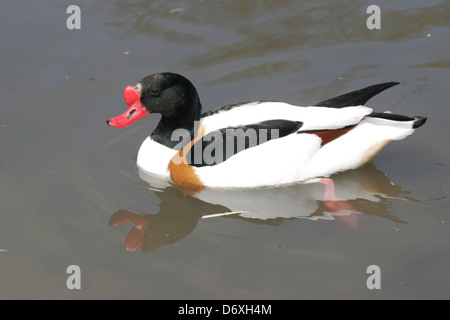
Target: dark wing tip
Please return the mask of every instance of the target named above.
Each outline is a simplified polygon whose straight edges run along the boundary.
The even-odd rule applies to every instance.
[[[425,123],[427,119],[426,117],[418,116],[408,116],[396,114],[388,113],[387,112],[381,113],[377,112],[373,112],[370,114],[365,116],[367,117],[376,118],[380,118],[395,121],[413,121],[413,123],[412,128],[415,129],[420,127]]]
[[[413,129],[419,128],[420,127],[424,124],[425,124],[425,123],[427,119],[426,117],[416,116],[415,115],[415,120],[413,124]]]
[[[389,88],[399,84],[399,82],[387,82],[383,83],[374,85],[358,90],[329,99],[315,104],[315,106],[320,106],[336,108],[341,108],[351,106],[363,105],[370,99],[374,96],[383,91]]]

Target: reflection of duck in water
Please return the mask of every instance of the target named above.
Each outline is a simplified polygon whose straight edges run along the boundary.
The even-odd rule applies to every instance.
[[[167,182],[142,171],[139,172],[141,178],[149,183],[155,190],[155,195],[161,200],[159,213],[155,214],[138,214],[123,210],[115,212],[110,220],[110,225],[115,226],[128,221],[134,224],[126,241],[126,250],[133,251],[139,248],[143,251],[152,251],[165,244],[169,244],[179,241],[192,232],[201,218],[221,216],[225,215],[230,218],[242,219],[250,222],[277,226],[287,219],[298,218],[305,218],[313,220],[331,220],[337,217],[352,227],[357,225],[358,213],[379,216],[400,223],[405,223],[389,213],[389,198],[396,198],[408,200],[415,200],[405,196],[408,192],[393,184],[386,176],[370,162],[361,168],[340,174],[319,183],[299,184],[281,188],[266,188],[242,190],[223,190],[205,189],[193,195],[187,195]]]
[[[363,106],[372,96],[399,83],[391,82],[372,86],[321,102],[312,107],[302,107],[279,102],[256,102],[235,104],[201,114],[201,105],[196,89],[189,80],[177,74],[159,73],[144,78],[135,87],[129,86],[124,90],[125,101],[130,107],[125,113],[107,121],[109,125],[123,127],[150,113],[161,113],[162,117],[154,132],[143,142],[138,154],[137,163],[140,168],[180,187],[201,190],[206,187],[235,188],[249,188],[285,185],[309,180],[360,167],[392,140],[401,140],[425,123],[426,118],[372,112],[371,108]]]

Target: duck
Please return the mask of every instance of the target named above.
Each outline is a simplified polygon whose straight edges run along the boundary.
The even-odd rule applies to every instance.
[[[237,189],[275,187],[319,180],[341,172],[358,168],[368,162],[391,141],[404,139],[425,123],[428,118],[421,116],[409,116],[385,112],[376,112],[365,105],[368,100],[384,90],[399,84],[399,82],[386,82],[370,86],[310,105],[300,106],[284,102],[263,100],[231,104],[203,112],[198,92],[192,82],[180,74],[168,72],[151,74],[139,81],[135,86],[129,85],[124,89],[124,98],[128,108],[123,114],[107,119],[107,125],[115,127],[126,127],[150,113],[161,113],[160,120],[153,132],[143,140],[137,155],[137,165],[139,169],[174,186],[195,192],[208,188],[228,188]]]

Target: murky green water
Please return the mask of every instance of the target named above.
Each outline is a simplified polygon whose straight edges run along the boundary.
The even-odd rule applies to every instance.
[[[16,1],[0,6],[1,53],[0,180],[0,299],[33,298],[242,299],[345,299],[450,298],[450,214],[448,198],[438,200],[449,188],[449,128],[450,6],[447,1],[378,1],[381,11],[381,30],[369,30],[366,26],[368,1],[313,1],[195,1],[76,1],[81,8],[81,30],[67,30],[67,6],[74,3],[57,1]],[[297,185],[281,189],[240,192],[206,192],[194,199],[173,188],[151,187],[135,166],[135,158],[141,142],[160,120],[158,115],[149,116],[123,130],[106,126],[105,120],[124,111],[123,89],[149,74],[162,71],[179,72],[195,82],[206,111],[233,102],[270,99],[306,105],[379,82],[398,81],[402,84],[374,98],[369,104],[374,110],[426,116],[429,121],[412,136],[389,145],[370,163],[360,169],[333,176],[340,202],[323,201],[324,188],[320,185]],[[81,290],[69,290],[66,285],[68,265],[79,265],[81,272]],[[366,283],[369,265],[380,266],[381,289],[368,290]],[[241,210],[246,213],[209,218],[213,214]]]

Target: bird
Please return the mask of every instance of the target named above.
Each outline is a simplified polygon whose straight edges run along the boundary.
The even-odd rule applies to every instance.
[[[108,119],[106,124],[116,127],[125,127],[151,113],[161,113],[160,121],[152,133],[143,140],[137,155],[137,167],[145,172],[180,188],[197,192],[207,188],[226,189],[267,188],[316,181],[344,171],[359,168],[369,161],[391,141],[404,139],[425,123],[428,118],[421,116],[408,116],[387,112],[375,112],[365,104],[370,98],[387,89],[399,84],[399,82],[386,82],[373,85],[307,106],[299,106],[277,101],[263,100],[231,104],[203,112],[198,92],[192,82],[180,74],[168,72],[151,74],[139,81],[135,86],[129,85],[124,89],[124,98],[128,108],[124,113]]]

